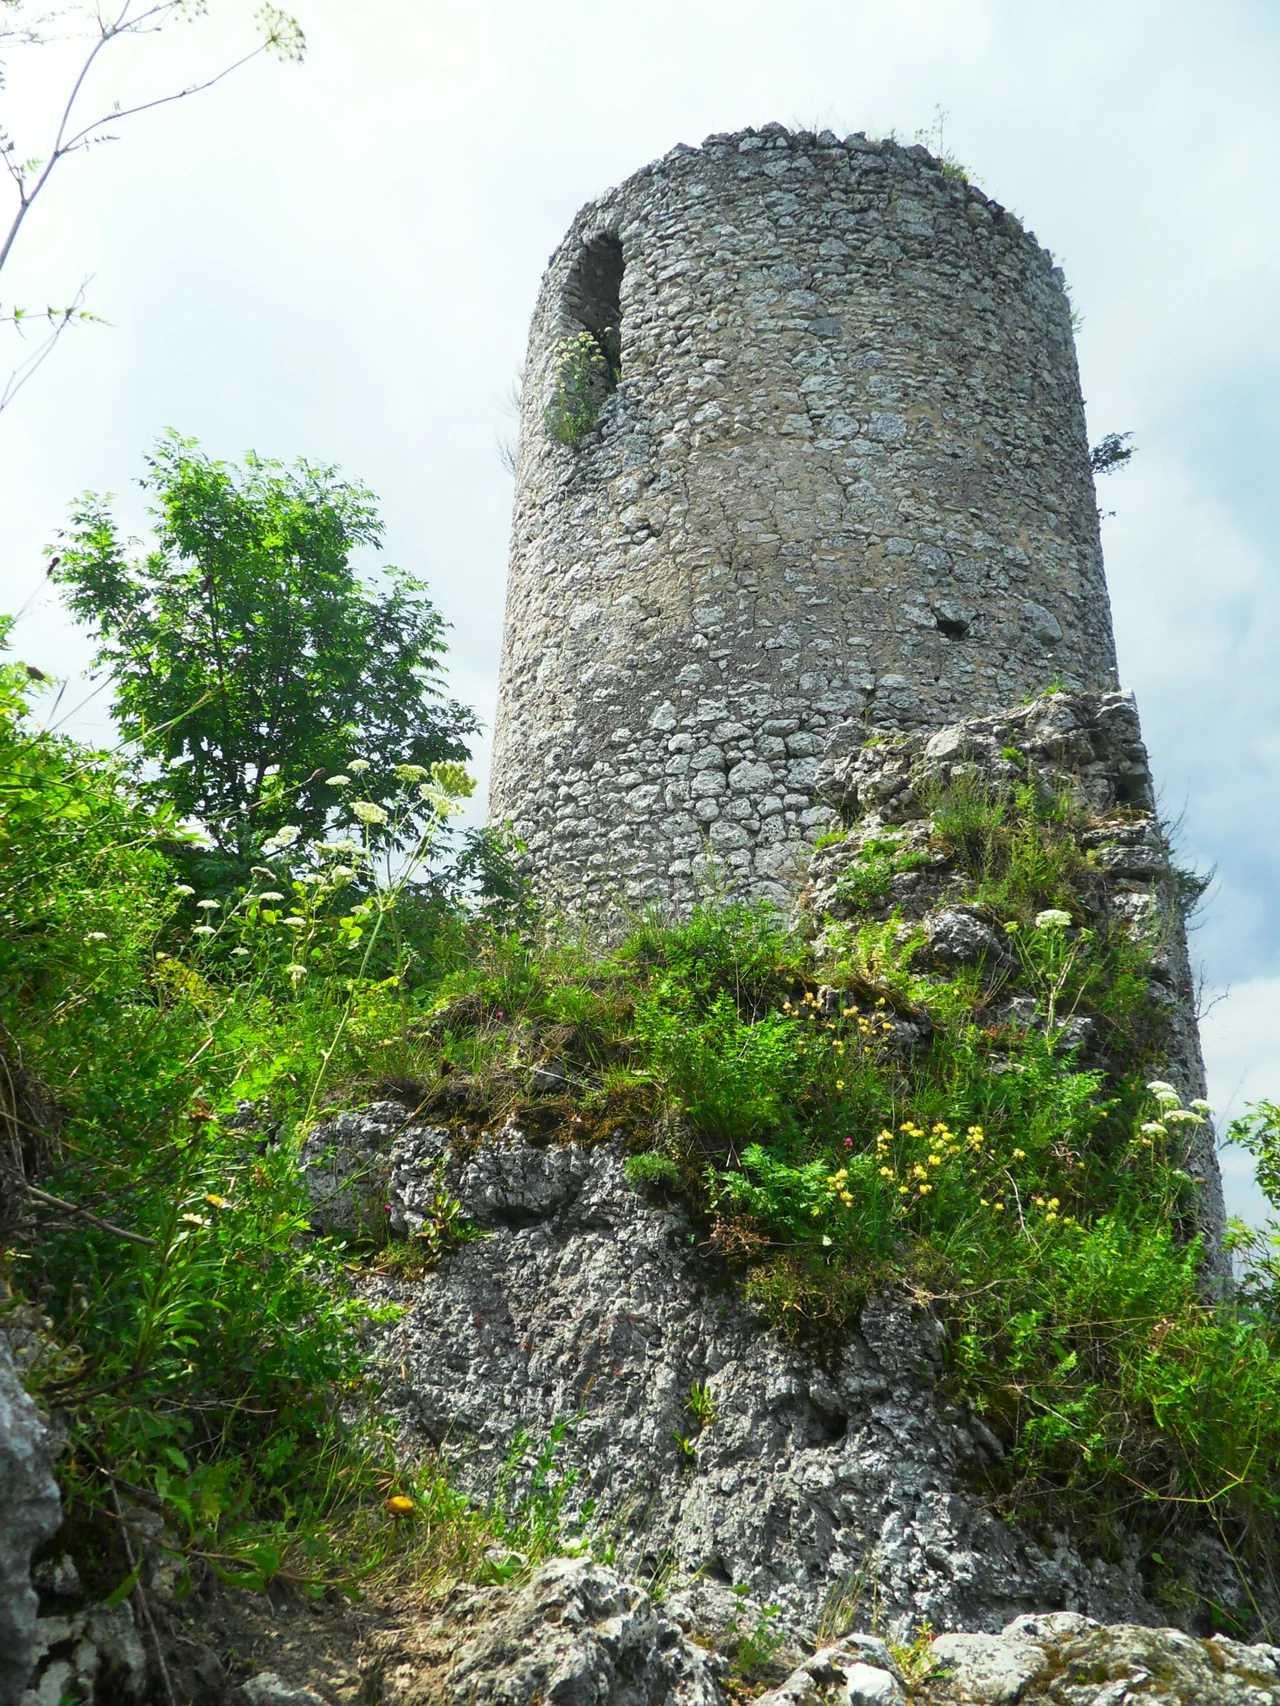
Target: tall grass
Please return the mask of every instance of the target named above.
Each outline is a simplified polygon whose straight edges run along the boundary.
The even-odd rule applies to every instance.
[[[6,1290],[54,1321],[30,1378],[70,1419],[72,1446],[60,1469],[74,1522],[100,1546],[106,1575],[121,1562],[109,1538],[130,1503],[161,1511],[189,1557],[251,1586],[285,1574],[319,1587],[410,1560],[426,1576],[481,1570],[494,1545],[557,1547],[554,1462],[527,1440],[530,1510],[468,1511],[437,1466],[399,1467],[370,1409],[361,1333],[369,1311],[352,1299],[347,1270],[384,1255],[313,1235],[295,1159],[300,1134],[327,1110],[395,1088],[414,1107],[475,1134],[514,1121],[559,1141],[621,1140],[637,1189],[679,1193],[710,1247],[782,1330],[837,1358],[869,1292],[888,1289],[931,1309],[946,1331],[945,1387],[987,1419],[1007,1451],[988,1488],[1012,1512],[1142,1537],[1153,1560],[1197,1524],[1210,1526],[1255,1577],[1271,1570],[1280,1486],[1280,1356],[1275,1258],[1264,1246],[1231,1299],[1213,1302],[1201,1275],[1185,1137],[1202,1115],[1159,1088],[1162,1022],[1146,995],[1147,944],[1108,924],[1076,805],[1023,790],[1003,799],[965,788],[933,798],[934,846],[1010,939],[999,963],[942,976],[922,961],[922,933],[897,916],[829,929],[823,962],[765,907],[707,907],[679,925],[645,921],[612,953],[373,874],[357,831],[317,848],[285,840],[244,890],[201,897],[177,880],[180,828],[144,802],[118,764],[26,727],[16,675],[5,674],[0,703],[0,989],[4,1017]],[[1280,1115],[1245,1132],[1267,1160],[1262,1181],[1280,1197]],[[1084,1062],[1060,1028],[1069,1015],[1092,1017],[1098,1042]],[[864,871],[867,905],[882,903],[888,847]],[[1005,996],[1033,996],[1037,1016],[1015,1022]],[[412,1502],[412,1520],[385,1508],[395,1496]],[[533,1081],[551,1063],[554,1095]]]

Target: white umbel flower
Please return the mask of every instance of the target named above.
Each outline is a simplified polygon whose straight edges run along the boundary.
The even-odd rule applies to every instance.
[[[1069,913],[1059,909],[1047,909],[1036,915],[1035,926],[1038,930],[1069,927],[1072,921]]]

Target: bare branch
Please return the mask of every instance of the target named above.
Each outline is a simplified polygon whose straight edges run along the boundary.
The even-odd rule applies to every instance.
[[[90,145],[95,140],[116,140],[106,136],[95,138],[92,133],[106,125],[116,123],[208,90],[268,50],[265,43],[205,81],[127,108],[115,109],[86,125],[59,147],[59,158]],[[33,200],[40,184],[28,199]]]
[[[92,41],[75,71],[60,109],[48,156],[20,161],[12,136],[0,129],[0,154],[17,196],[17,205],[0,242],[0,272],[7,263],[27,217],[61,161],[96,144],[117,139],[107,128],[211,89],[266,52],[298,63],[305,55],[305,39],[297,20],[266,0],[255,15],[261,37],[257,46],[214,74],[182,88],[103,113],[85,123],[77,113],[89,79],[105,50],[119,38],[156,33],[176,14],[194,15],[205,10],[203,0],[142,0],[142,10],[134,11],[136,0],[119,0],[110,7],[98,0],[83,9],[90,14]],[[88,318],[82,307],[83,287],[71,309],[46,311],[52,330],[40,348],[14,369],[0,395],[1,412],[48,356],[71,320]],[[0,49],[13,44],[42,45],[53,39],[47,27],[77,6],[54,8],[19,27],[0,28]],[[0,0],[0,16],[13,9],[16,0]]]
[[[71,1202],[41,1190],[25,1181],[22,1187],[28,1196],[47,1206],[55,1208],[79,1218],[94,1226],[126,1241],[149,1248],[157,1247],[157,1240],[119,1226]]]
[[[0,394],[0,414],[6,409],[21,389],[49,356],[68,325],[77,320],[98,319],[86,313],[82,306],[87,286],[90,280],[86,279],[80,286],[72,303],[63,309],[48,308],[42,317],[53,327],[42,344],[23,362],[13,369]],[[19,310],[9,317],[10,322],[20,327]]]

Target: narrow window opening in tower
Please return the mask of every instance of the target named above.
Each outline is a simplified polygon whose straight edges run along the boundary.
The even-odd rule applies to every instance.
[[[591,333],[605,360],[607,391],[613,392],[621,376],[621,288],[624,266],[622,244],[615,234],[602,232],[589,239],[584,245],[569,273],[563,291],[563,306],[568,320]]]

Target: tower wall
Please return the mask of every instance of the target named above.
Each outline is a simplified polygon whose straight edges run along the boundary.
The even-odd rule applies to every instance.
[[[810,787],[829,729],[852,718],[891,728],[938,724],[1008,706],[1054,681],[1070,688],[1114,688],[1114,654],[1068,298],[1053,259],[1012,216],[920,148],[769,128],[678,149],[582,210],[549,264],[533,319],[525,380],[490,814],[515,821],[547,897],[575,909],[606,895],[631,905],[692,899],[707,849],[734,889],[783,898],[793,866],[827,820]],[[563,339],[586,329],[607,338],[620,326],[620,379],[577,449],[556,441],[545,425]]]

